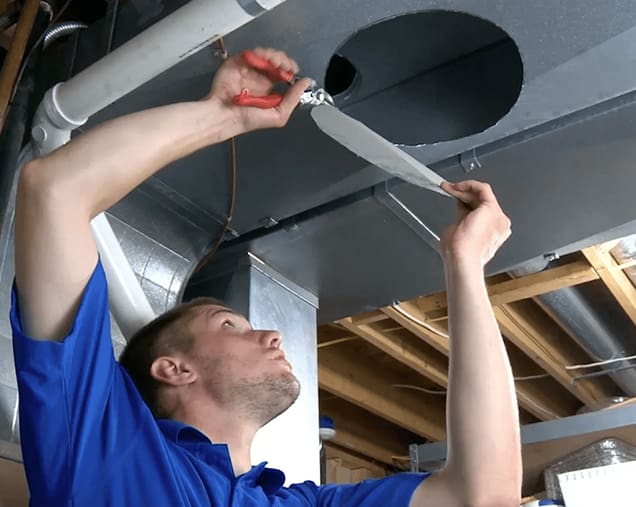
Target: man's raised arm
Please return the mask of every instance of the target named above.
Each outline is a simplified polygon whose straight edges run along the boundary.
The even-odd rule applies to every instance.
[[[505,347],[489,302],[482,269],[510,234],[510,222],[501,210],[491,189],[487,184],[470,181],[454,184],[443,184],[444,189],[461,201],[456,222],[443,234],[442,247],[446,278],[449,315],[450,355],[449,385],[447,403],[448,453],[446,468],[420,485],[412,498],[411,507],[442,505],[449,507],[517,507],[520,503],[521,477],[522,473],[518,413],[513,379]]]
[[[94,216],[110,207],[143,181],[164,166],[197,150],[251,130],[285,125],[309,81],[302,78],[289,89],[279,107],[270,109],[246,108],[233,105],[232,98],[246,87],[254,95],[267,95],[273,84],[266,76],[246,66],[240,57],[235,56],[226,61],[216,74],[209,97],[199,101],[176,104],[140,112],[108,122],[80,136],[47,157],[33,161],[23,168],[19,183],[16,208],[16,282],[23,328],[29,336],[43,340],[62,340],[69,330],[83,291],[96,265],[97,253],[88,223]],[[296,74],[298,65],[283,53],[269,49],[256,49],[256,53],[283,69]]]

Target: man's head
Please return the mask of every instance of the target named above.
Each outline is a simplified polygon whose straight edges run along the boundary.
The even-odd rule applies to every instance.
[[[120,358],[121,364],[130,374],[145,401],[158,418],[171,417],[185,399],[199,403],[210,401],[260,425],[264,424],[284,411],[297,399],[300,386],[280,348],[281,338],[279,331],[254,330],[243,316],[234,312],[220,301],[210,298],[200,298],[176,307],[158,317],[137,332],[130,340]]]

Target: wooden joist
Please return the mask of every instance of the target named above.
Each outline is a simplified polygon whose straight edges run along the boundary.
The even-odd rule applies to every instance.
[[[584,358],[566,333],[546,315],[531,301],[523,301],[510,305],[503,305],[494,307],[496,317],[503,334],[513,343],[583,403],[588,404],[604,397],[613,395],[601,383],[591,379],[578,382],[573,381],[574,375],[563,366],[579,362]]]
[[[622,308],[636,326],[636,289],[623,270],[623,266],[619,266],[610,253],[607,247],[599,246],[595,246],[582,250],[586,258]]]
[[[447,384],[447,365],[443,362],[409,343],[394,334],[384,333],[370,325],[366,324],[356,324],[354,320],[350,318],[346,318],[339,321],[338,323],[395,359],[439,385],[445,387]]]
[[[386,447],[385,440],[380,434],[378,440],[371,440],[361,437],[359,433],[342,427],[338,427],[335,436],[331,442],[341,447],[391,466],[395,466],[395,456],[407,455],[408,451],[407,447],[401,449],[401,453]]]
[[[448,371],[447,360],[443,363],[397,336],[380,332],[369,325],[356,326],[351,319],[344,319],[338,322],[348,330],[355,333],[396,360],[444,388],[448,386]],[[544,393],[539,392],[527,382],[520,382],[516,387],[517,394],[520,406],[539,419],[546,420],[570,415],[564,407]],[[448,357],[448,340],[446,339],[440,351]],[[419,326],[418,333],[426,335],[432,332]],[[409,329],[414,329],[418,325],[407,318]],[[393,308],[397,315],[404,316]]]
[[[4,125],[9,103],[25,53],[30,35],[40,6],[40,0],[25,0],[20,16],[11,44],[0,73],[0,129]]]
[[[318,375],[320,388],[414,433],[432,440],[442,440],[445,436],[445,409],[443,397],[427,396],[399,390],[391,386],[394,380],[378,374],[378,369],[372,365],[365,364],[360,358],[335,352],[331,348],[319,350],[319,360]]]
[[[584,283],[598,279],[600,275],[589,263],[582,259],[577,259],[565,264],[537,273],[488,285],[488,291],[492,305],[499,305],[534,297],[544,293]],[[417,298],[413,302],[421,312],[426,313],[447,309],[446,292],[442,292]]]
[[[438,327],[432,323],[428,323],[428,327],[417,323],[415,319],[426,324],[428,320],[424,312],[419,309],[415,303],[411,301],[406,302],[400,303],[398,307],[388,306],[381,309],[381,311],[437,350],[444,354],[448,354],[448,338],[444,336],[438,331]]]

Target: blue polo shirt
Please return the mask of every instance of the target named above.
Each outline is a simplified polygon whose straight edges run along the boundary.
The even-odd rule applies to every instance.
[[[323,506],[366,507],[407,506],[414,491],[426,474],[401,474],[382,479],[365,481],[356,485],[333,485],[319,486],[310,482],[283,487],[285,477],[282,471],[270,468],[261,463],[239,477],[234,476],[228,446],[214,443],[193,427],[171,420],[155,420],[128,375],[115,359],[111,342],[107,287],[102,265],[99,261],[84,292],[72,329],[63,342],[36,341],[24,335],[15,290],[12,295],[11,323],[13,330],[15,359],[20,399],[20,425],[23,456],[31,497],[30,506],[74,506],[161,507],[274,506],[297,507]]]

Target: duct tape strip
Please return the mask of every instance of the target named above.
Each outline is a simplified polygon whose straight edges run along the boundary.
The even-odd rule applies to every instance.
[[[249,14],[254,17],[258,16],[262,14],[267,10],[256,0],[237,0],[237,3]]]

